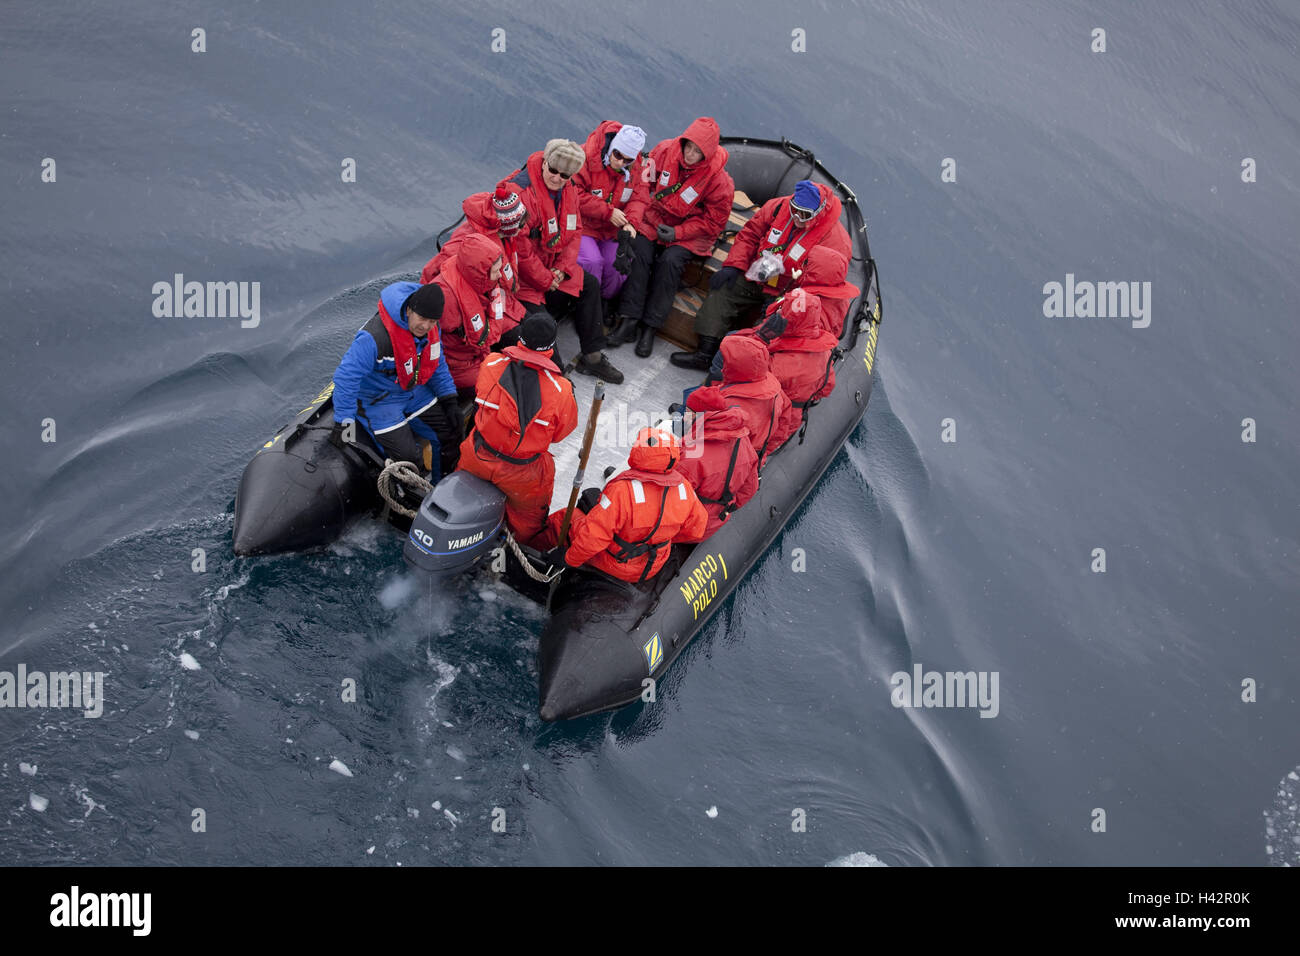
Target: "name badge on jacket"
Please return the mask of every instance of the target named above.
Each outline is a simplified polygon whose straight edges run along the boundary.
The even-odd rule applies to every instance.
[[[578,219],[576,214],[568,214],[566,220],[566,230],[573,231],[578,228]]]
[[[670,174],[669,170],[663,170],[659,178],[660,185],[666,186],[669,182]]]
[[[693,187],[686,187],[681,194],[682,201],[687,204],[691,204],[698,198],[698,194]]]
[[[547,224],[548,232],[553,234],[558,232],[558,224],[556,218],[549,218]]]
[[[623,189],[620,202],[625,203],[629,201],[633,193],[633,187],[628,186]]]

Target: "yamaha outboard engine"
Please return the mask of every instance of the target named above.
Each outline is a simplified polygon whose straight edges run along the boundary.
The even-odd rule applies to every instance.
[[[436,575],[448,575],[468,570],[499,544],[504,534],[505,495],[491,483],[463,471],[456,471],[439,482],[424,499],[412,523],[403,553],[408,564]]]

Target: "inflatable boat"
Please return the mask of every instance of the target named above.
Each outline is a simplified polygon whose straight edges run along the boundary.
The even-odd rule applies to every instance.
[[[860,422],[870,397],[882,306],[877,273],[855,193],[826,170],[809,151],[785,141],[723,137],[737,194],[730,225],[710,254],[690,266],[661,337],[680,347],[694,348],[693,318],[738,229],[767,199],[792,193],[798,180],[827,184],[842,201],[842,220],[854,246],[847,279],[862,291],[850,306],[837,350],[835,390],[811,409],[806,429],[768,458],[757,494],[704,543],[674,546],[667,564],[658,576],[640,587],[586,569],[569,569],[548,582],[539,555],[509,539],[503,520],[504,496],[490,484],[461,471],[444,478],[414,507],[389,507],[376,489],[385,461],[372,442],[330,444],[333,415],[330,384],[256,453],[242,476],[235,503],[234,548],[239,555],[306,549],[331,543],[357,516],[381,514],[407,534],[403,553],[409,565],[435,575],[494,574],[550,611],[539,642],[539,714],[550,722],[623,706],[639,699],[706,624],[774,540]],[[608,386],[586,475],[597,476],[625,468],[628,445],[638,426],[668,419],[668,408],[704,376],[668,363],[669,344],[660,341],[650,359],[634,358],[629,347],[609,352],[626,376],[622,385]],[[584,429],[580,428],[563,443],[552,447],[557,470],[552,510],[567,505]],[[587,376],[573,375],[574,392],[584,424],[598,381]],[[578,354],[571,323],[562,322],[558,345],[563,355]]]

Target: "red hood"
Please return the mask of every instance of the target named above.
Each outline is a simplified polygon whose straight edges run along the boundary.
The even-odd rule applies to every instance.
[[[729,406],[724,409],[696,413],[692,433],[698,439],[735,439],[748,434],[745,417],[737,406]]]
[[[770,354],[764,344],[755,337],[746,335],[729,335],[723,338],[720,349],[724,359],[724,384],[736,382],[753,382],[763,380],[770,372]]]
[[[701,150],[705,156],[701,163],[719,168],[726,160],[726,151],[719,148],[720,134],[720,129],[716,121],[711,117],[699,117],[690,124],[679,138],[679,150],[682,140],[688,139],[695,143]],[[722,158],[723,163],[715,163],[715,159]]]
[[[848,261],[842,253],[821,243],[810,250],[799,281],[801,285],[814,285],[828,287],[837,287],[845,283],[848,267]],[[858,290],[855,286],[848,286],[853,290],[852,294],[856,294]]]
[[[669,472],[680,458],[682,450],[673,448],[665,444],[651,446],[634,446],[629,453],[628,464],[633,469],[657,474]]]
[[[499,223],[492,201],[493,191],[472,194],[463,201],[462,209],[466,216],[473,226],[481,232],[494,233],[498,231]],[[523,223],[527,225],[527,216],[526,211]]]
[[[603,156],[606,139],[609,135],[617,132],[624,124],[617,121],[603,121],[588,137],[583,146],[584,152],[587,158],[587,165],[599,170],[603,165]]]
[[[780,304],[782,313],[786,319],[786,327],[781,337],[806,337],[815,336],[822,332],[822,321],[823,311],[819,300],[815,295],[807,294],[798,296],[787,293]],[[795,303],[801,299],[803,304],[803,309],[795,309]]]
[[[461,274],[475,291],[481,295],[486,295],[496,287],[497,282],[489,277],[490,270],[495,262],[502,257],[502,250],[498,243],[484,235],[475,233],[465,237],[453,258]]]

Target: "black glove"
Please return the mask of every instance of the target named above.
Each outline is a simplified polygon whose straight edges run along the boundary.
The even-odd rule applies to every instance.
[[[757,334],[765,342],[769,343],[784,333],[788,321],[779,309],[769,317],[757,328]]]
[[[710,290],[716,290],[725,286],[733,286],[738,277],[742,274],[742,270],[736,267],[724,266],[710,278],[709,284]]]
[[[618,248],[612,264],[615,271],[624,276],[629,274],[633,262],[632,237],[620,229],[618,240]]]
[[[340,450],[343,449],[345,443],[343,439],[343,423],[339,422],[335,422],[330,432],[328,439],[329,443]]]
[[[676,240],[675,227],[662,224],[657,226],[657,237],[660,242],[666,244],[673,244]]]
[[[568,547],[556,547],[545,553],[542,556],[544,562],[553,568],[569,568],[564,556]]]
[[[589,513],[599,501],[601,494],[601,489],[593,487],[589,487],[582,491],[577,501],[576,507],[585,514]]]
[[[457,436],[457,443],[465,439],[465,427],[464,416],[461,412],[457,393],[454,392],[438,397],[439,403],[443,404],[445,414]]]

